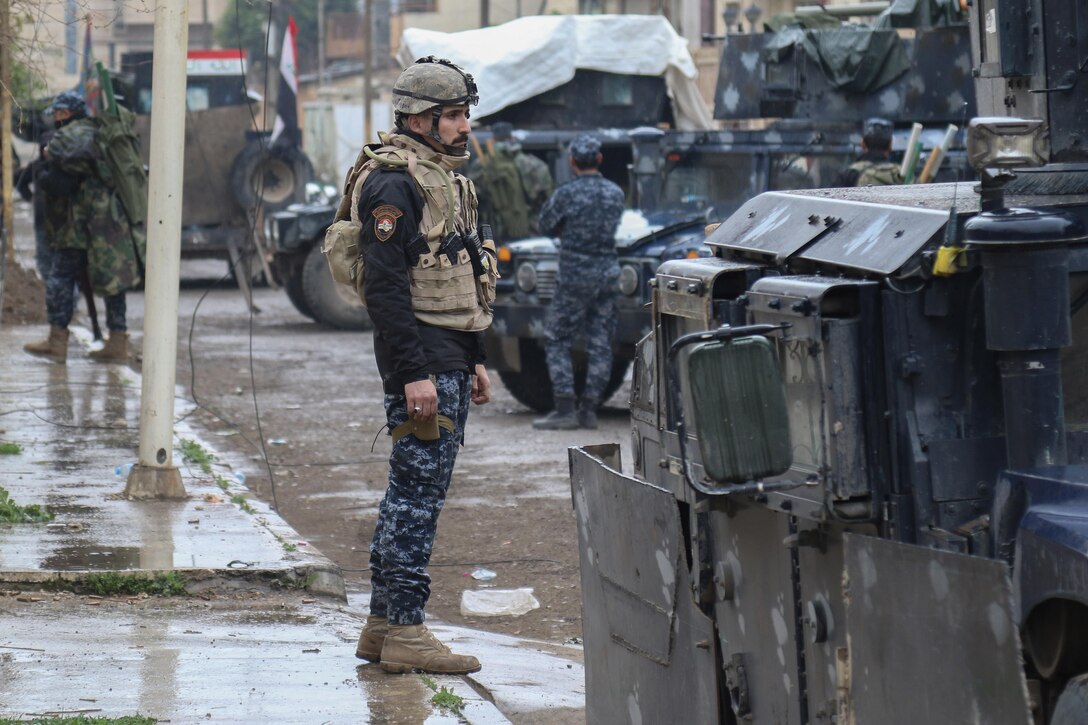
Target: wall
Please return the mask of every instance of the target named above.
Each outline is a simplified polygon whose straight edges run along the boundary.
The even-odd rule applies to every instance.
[[[13,14],[26,16],[21,31],[22,44],[14,50],[16,58],[28,65],[39,79],[45,82],[51,93],[71,88],[78,84],[80,65],[84,47],[85,17],[90,16],[92,27],[91,37],[95,57],[109,67],[119,67],[121,54],[130,50],[150,50],[152,46],[154,15],[154,2],[117,2],[113,0],[16,0],[12,4]],[[234,0],[189,0],[190,48],[211,47],[211,33],[214,25]]]

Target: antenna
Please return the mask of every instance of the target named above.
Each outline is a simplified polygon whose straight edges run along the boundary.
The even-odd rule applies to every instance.
[[[961,173],[962,169],[957,169],[956,174],[956,181],[953,188],[953,195],[951,205],[949,212],[949,221],[946,227],[945,234],[945,246],[952,247],[955,240],[954,236],[958,218],[956,204],[958,196],[958,188],[961,181]],[[960,129],[966,135],[968,102],[963,102],[962,109]]]

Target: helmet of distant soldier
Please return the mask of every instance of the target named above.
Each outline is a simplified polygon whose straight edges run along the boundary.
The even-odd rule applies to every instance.
[[[400,74],[392,88],[392,108],[398,113],[408,115],[418,114],[436,107],[467,104],[474,105],[478,103],[477,87],[471,75],[449,60],[429,56],[419,59]]]
[[[87,107],[85,102],[81,95],[74,91],[63,91],[55,97],[49,109],[51,113],[58,111],[68,111],[74,116],[85,116],[87,112]]]
[[[893,125],[889,120],[877,117],[867,119],[864,123],[862,137],[867,148],[874,150],[887,150],[891,148],[892,141]]]

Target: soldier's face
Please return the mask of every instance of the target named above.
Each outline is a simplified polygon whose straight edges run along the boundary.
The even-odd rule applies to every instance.
[[[469,120],[469,110],[467,105],[460,105],[456,106],[446,106],[442,108],[438,124],[438,133],[445,145],[462,148],[466,147],[471,129],[471,124]]]

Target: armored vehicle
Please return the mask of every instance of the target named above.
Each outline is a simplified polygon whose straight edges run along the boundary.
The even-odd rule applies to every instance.
[[[615,176],[616,163],[601,171],[625,188],[634,209],[627,211],[616,236],[621,273],[616,291],[619,319],[613,346],[613,369],[605,400],[620,387],[633,358],[635,343],[650,331],[651,318],[647,307],[651,291],[648,281],[662,260],[700,256],[709,253],[703,245],[705,224],[720,221],[750,196],[764,189],[809,188],[828,185],[840,168],[849,163],[855,148],[850,133],[841,129],[816,130],[809,124],[783,124],[769,130],[717,132],[668,132],[647,128],[621,134],[604,134],[607,158],[630,159],[618,168],[631,173]],[[516,400],[538,412],[553,408],[552,390],[544,355],[546,315],[555,287],[559,260],[553,239],[528,239],[509,242],[500,247],[501,286],[493,306],[495,318],[487,333],[488,361]],[[585,366],[576,358],[576,384],[580,385]],[[528,141],[544,134],[523,133]],[[565,152],[555,157],[565,164]]]
[[[269,133],[253,130],[258,113],[245,85],[246,60],[244,50],[190,50],[187,59],[186,105],[187,109],[182,220],[182,254],[184,258],[220,258],[230,261],[232,273],[244,265],[246,272],[236,276],[247,290],[250,278],[259,278],[264,270],[257,217],[306,200],[306,186],[314,177],[312,163],[295,140],[284,134],[273,144]],[[137,116],[136,124],[144,158],[149,158],[152,66],[151,52],[134,52],[121,55],[122,76],[129,82],[128,103]]]
[[[971,0],[968,21],[981,117],[971,121],[966,151],[980,182],[763,193],[745,203],[708,237],[713,257],[666,262],[653,280],[652,331],[637,347],[631,385],[632,469],[623,469],[617,444],[571,449],[571,478],[581,557],[588,721],[592,722],[807,723],[1088,723],[1088,239],[1088,81],[1088,24],[1081,4],[1054,0]]]

